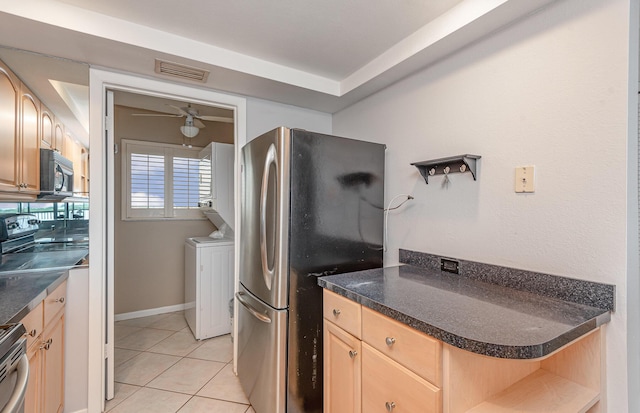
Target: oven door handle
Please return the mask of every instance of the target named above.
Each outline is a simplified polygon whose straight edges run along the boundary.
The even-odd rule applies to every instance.
[[[266,323],[271,323],[271,319],[265,315],[261,313],[248,303],[243,297],[245,294],[241,292],[237,292],[235,295],[238,301],[256,318],[260,321]]]
[[[64,171],[61,166],[57,163],[55,173],[59,173],[61,176],[61,180],[60,185],[54,188],[54,192],[61,192],[65,185],[66,176],[65,175]]]
[[[21,411],[26,393],[29,374],[29,361],[26,354],[23,354],[20,359],[17,365],[17,377],[16,386],[13,393],[4,408],[0,412],[1,413],[17,413]]]

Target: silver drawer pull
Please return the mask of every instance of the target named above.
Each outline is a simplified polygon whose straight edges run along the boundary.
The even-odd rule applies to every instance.
[[[40,349],[49,350],[51,345],[53,341],[52,338],[51,338],[44,342],[43,343],[42,347],[40,347]]]
[[[358,355],[358,352],[355,350],[350,350],[349,352],[349,356],[352,360],[353,359]]]
[[[63,297],[59,297],[61,298],[54,299],[54,302],[58,302],[62,304],[64,304],[65,300],[65,298]]]
[[[385,404],[386,410],[391,413],[396,406],[395,402],[391,401],[393,402],[386,402]]]
[[[340,315],[341,314],[341,310],[339,309],[333,309],[333,315],[336,317]]]
[[[29,336],[34,337],[37,335],[37,331],[36,329],[32,329],[28,334]]]
[[[391,347],[396,342],[395,338],[391,337],[386,337],[385,341],[387,345],[387,346]]]

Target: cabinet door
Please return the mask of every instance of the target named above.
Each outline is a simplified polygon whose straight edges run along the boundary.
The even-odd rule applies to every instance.
[[[83,155],[83,146],[77,143],[76,143],[72,160],[74,167],[74,193],[79,193],[83,192],[83,163],[82,159]]]
[[[54,148],[55,143],[54,136],[54,118],[50,110],[43,105],[41,105],[41,143],[42,147],[49,148]]]
[[[82,180],[81,191],[84,196],[88,196],[89,188],[89,153],[87,149],[83,147],[81,151],[81,165],[82,163],[81,171],[81,182]]]
[[[75,148],[75,141],[72,136],[68,133],[65,133],[63,141],[64,141],[63,145],[62,154],[64,157],[70,160],[74,160],[73,159]],[[74,168],[75,170],[75,166],[74,164]]]
[[[25,402],[24,411],[26,412],[39,413],[41,406],[41,380],[42,368],[41,366],[42,360],[41,356],[40,343],[36,343],[29,348],[27,353],[29,360],[29,376],[27,388],[25,396]]]
[[[71,135],[67,133],[64,139],[64,148],[62,153],[64,157],[72,161],[74,174],[73,181],[73,185],[74,193],[82,192],[82,152],[83,148]]]
[[[57,151],[62,153],[63,152],[64,140],[64,126],[56,120],[56,122],[54,132],[54,138],[53,149],[57,150]]]
[[[57,320],[53,321],[44,336],[45,347],[42,353],[43,355],[43,413],[61,413],[63,409],[64,385],[64,313]]]
[[[40,185],[40,158],[39,154],[40,142],[39,123],[40,113],[39,109],[40,105],[39,101],[30,93],[22,93],[21,100],[21,168],[20,181],[23,186],[22,190],[29,192],[38,192]]]
[[[12,72],[0,62],[0,116],[2,120],[0,123],[0,190],[5,191],[18,191],[18,166],[17,162],[19,158],[18,126],[19,108],[19,82]]]
[[[362,379],[361,372],[361,341],[325,319],[324,326],[324,413],[361,413],[361,383]]]

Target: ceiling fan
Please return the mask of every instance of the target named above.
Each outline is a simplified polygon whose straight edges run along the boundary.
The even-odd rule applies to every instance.
[[[135,113],[131,115],[136,116],[159,117],[185,117],[185,125],[180,127],[180,131],[185,137],[190,138],[197,136],[200,128],[204,128],[205,124],[200,121],[202,120],[229,123],[233,123],[234,119],[231,117],[211,116],[207,115],[200,115],[198,109],[192,108],[190,103],[185,107],[179,107],[174,105],[166,104],[175,109],[179,114],[149,114]]]

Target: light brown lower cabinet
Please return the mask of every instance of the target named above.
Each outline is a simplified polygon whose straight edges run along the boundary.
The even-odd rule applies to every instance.
[[[64,405],[64,317],[66,294],[66,281],[50,294],[21,321],[27,330],[27,355],[29,359],[29,378],[25,401],[25,412],[34,413],[62,413]]]
[[[40,378],[42,374],[42,362],[41,351],[38,345],[34,345],[29,348],[27,354],[29,361],[29,378],[28,385],[25,397],[25,412],[40,412],[40,399],[39,395],[41,394]]]
[[[604,380],[602,341],[604,337],[601,328],[595,329],[545,357],[531,360],[504,359],[480,355],[445,344],[423,333],[329,291],[324,290],[324,413],[513,413],[517,412],[544,413],[601,413],[606,411],[606,401],[601,396],[601,384]]]
[[[62,413],[63,409],[64,387],[64,310],[60,317],[54,320],[48,330],[45,331],[44,347],[42,365],[43,413]]]
[[[361,384],[362,370],[361,341],[329,321],[324,320],[324,376],[333,378],[324,382],[324,412],[361,413]]]
[[[382,320],[380,314],[362,309],[360,305],[326,290],[324,296],[324,413],[374,413],[378,412],[413,413],[442,413],[442,397],[439,385],[441,366],[441,344],[397,322],[389,323],[389,319]],[[422,351],[415,351],[413,344],[421,345]]]

